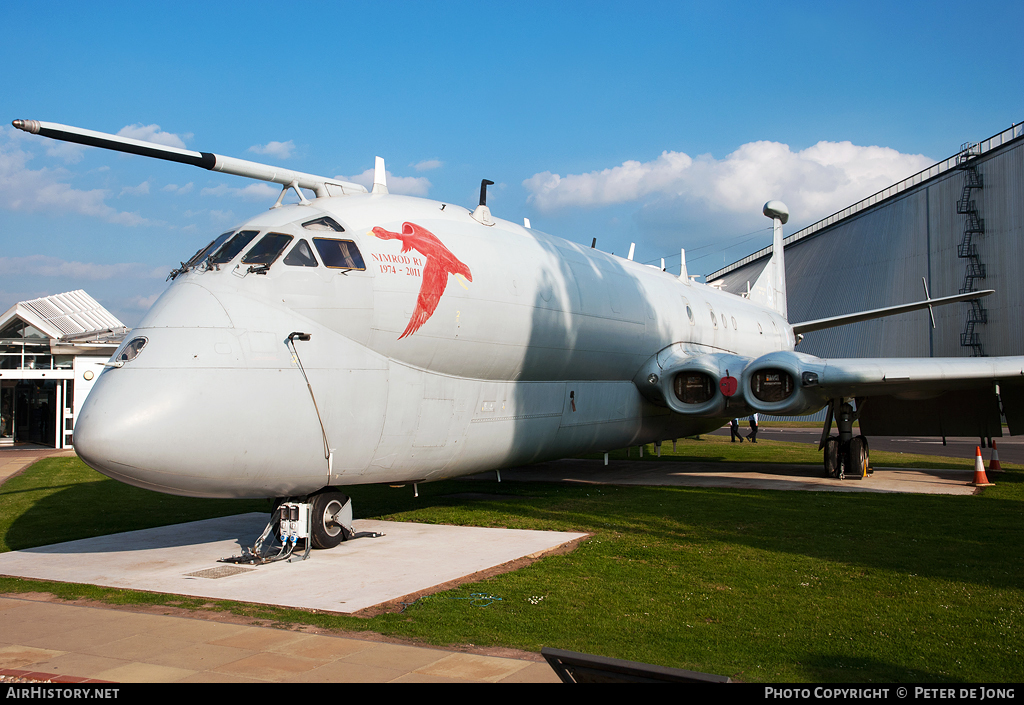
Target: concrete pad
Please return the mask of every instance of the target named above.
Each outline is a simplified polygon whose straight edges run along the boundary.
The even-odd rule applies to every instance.
[[[841,480],[825,477],[821,466],[806,465],[745,463],[611,460],[606,467],[602,460],[578,459],[565,459],[501,470],[502,481],[525,481],[657,486],[713,487],[802,491],[912,493],[963,495],[975,494],[978,489],[968,484],[973,480],[973,470],[913,469],[876,467],[869,478]],[[494,482],[494,473],[488,471],[468,478]]]
[[[543,553],[586,534],[358,520],[353,525],[357,532],[380,532],[385,536],[346,541],[334,549],[311,552],[309,560],[252,566],[216,563],[218,559],[238,555],[262,533],[269,515],[252,513],[81,540],[0,554],[0,575],[67,582],[347,613],[351,613],[419,592],[522,558]]]

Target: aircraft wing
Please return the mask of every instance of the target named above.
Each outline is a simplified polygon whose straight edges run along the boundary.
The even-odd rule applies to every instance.
[[[752,362],[743,373],[749,393],[747,401],[758,412],[770,414],[805,414],[834,400],[855,398],[861,431],[865,435],[911,435],[997,437],[1002,435],[1000,414],[1004,413],[1011,435],[1024,433],[1024,357],[962,358],[875,358],[825,359],[799,353],[784,351],[766,355]],[[777,378],[782,381],[778,390],[768,390]],[[786,391],[784,374],[789,374],[791,391]],[[784,399],[771,400],[787,394]],[[758,399],[758,394],[770,400]]]
[[[857,322],[890,316],[936,306],[973,300],[994,294],[995,290],[984,290],[927,300],[866,311],[797,323],[792,325],[795,335],[849,324]]]

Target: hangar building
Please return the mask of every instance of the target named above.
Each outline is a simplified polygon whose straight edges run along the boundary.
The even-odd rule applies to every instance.
[[[934,308],[936,329],[925,310],[808,333],[796,350],[821,357],[938,357],[1023,355],[1024,347],[1024,125],[1018,124],[978,144],[965,144],[957,154],[784,239],[790,322],[798,322],[922,300],[926,287],[932,298],[992,288],[996,293],[978,301]],[[708,281],[738,295],[756,280],[772,252],[770,246],[706,276]]]
[[[103,365],[113,354],[129,329],[83,290],[17,303],[0,317],[0,446],[26,442],[61,448],[71,447],[75,419]]]

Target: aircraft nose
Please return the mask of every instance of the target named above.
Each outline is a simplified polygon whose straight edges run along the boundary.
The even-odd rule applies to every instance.
[[[147,349],[137,360],[105,371],[97,380],[75,424],[73,442],[76,452],[89,466],[110,477],[132,485],[166,493],[202,497],[273,497],[312,492],[327,484],[328,475],[320,438],[306,418],[271,408],[269,399],[289,399],[305,389],[289,390],[267,389],[273,384],[253,370],[240,369],[147,368],[136,365],[151,351]],[[265,377],[276,376],[269,370]]]
[[[190,446],[176,430],[176,421],[189,418],[181,390],[145,370],[107,369],[97,381],[76,421],[73,438],[75,451],[87,465],[108,476],[123,482],[148,489],[177,494],[202,494],[186,490],[183,486],[182,468],[172,469],[171,456],[188,457]],[[178,445],[176,454],[168,441],[173,438]],[[203,437],[195,437],[193,441],[202,443]]]

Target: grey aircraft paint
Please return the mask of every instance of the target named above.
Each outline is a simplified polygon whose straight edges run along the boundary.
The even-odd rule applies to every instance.
[[[788,321],[781,228],[789,214],[780,202],[768,202],[764,212],[774,223],[774,253],[745,298],[689,281],[649,267],[492,217],[483,202],[474,212],[448,203],[388,194],[379,158],[372,194],[357,185],[210,154],[175,149],[55,124],[18,120],[13,125],[26,131],[279,183],[299,194],[300,204],[273,207],[225,235],[246,234],[244,247],[234,248],[230,239],[172,273],[172,282],[98,378],[74,428],[74,448],[90,466],[121,481],[167,493],[209,497],[280,497],[309,495],[327,486],[425,481],[706,432],[753,412],[799,416],[855,398],[862,422],[883,434],[914,414],[878,412],[923,401],[931,407],[924,433],[999,435],[999,403],[1014,434],[1024,430],[1024,358],[825,360],[793,351],[798,339]],[[882,310],[795,325],[811,330],[892,314]],[[958,394],[973,394],[983,401],[977,413],[962,409]],[[953,297],[910,304],[910,309],[960,300]],[[299,187],[318,194],[308,202]]]

